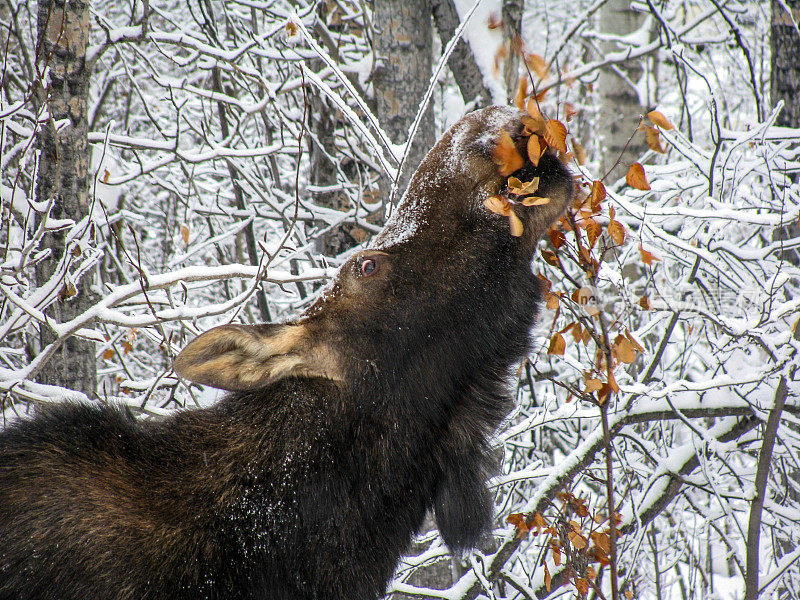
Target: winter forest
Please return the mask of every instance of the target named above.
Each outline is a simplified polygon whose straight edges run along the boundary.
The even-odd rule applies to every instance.
[[[50,402],[124,403],[142,420],[216,402],[221,392],[180,379],[172,361],[189,340],[217,324],[281,321],[309,306],[345,259],[366,245],[390,215],[420,159],[447,128],[472,109],[497,103],[522,108],[579,182],[573,205],[541,241],[534,269],[547,291],[529,357],[517,370],[516,406],[495,437],[503,471],[489,482],[495,497],[494,533],[479,551],[453,558],[430,520],[395,573],[387,598],[453,600],[558,598],[652,600],[800,598],[800,2],[793,0],[577,0],[563,3],[526,0],[0,0],[0,428]]]

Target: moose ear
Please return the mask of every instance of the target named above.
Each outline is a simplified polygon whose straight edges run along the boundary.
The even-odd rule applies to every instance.
[[[315,351],[306,326],[294,324],[273,325],[225,325],[214,328],[197,337],[182,350],[174,361],[174,368],[178,375],[193,382],[231,391],[242,391],[260,388],[280,379],[288,377],[319,377],[338,380],[336,362],[330,353]]]

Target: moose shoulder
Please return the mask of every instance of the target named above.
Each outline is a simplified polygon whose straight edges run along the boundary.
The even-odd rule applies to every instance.
[[[182,411],[162,420],[136,421],[120,408],[61,405],[8,428],[0,437],[0,599],[142,599],[221,598],[374,600],[380,596],[427,510],[433,509],[445,542],[456,552],[474,547],[490,524],[493,504],[485,482],[492,469],[487,440],[511,406],[507,380],[526,351],[541,292],[530,265],[539,236],[557,219],[572,198],[573,180],[555,156],[544,154],[536,167],[527,162],[515,175],[524,181],[539,177],[538,195],[551,199],[541,206],[513,206],[524,228],[521,236],[510,236],[508,218],[487,210],[483,202],[508,184],[491,157],[499,140],[509,138],[522,151],[527,134],[517,110],[495,107],[470,113],[450,129],[423,160],[398,208],[371,248],[349,258],[326,293],[298,319],[284,324],[219,326],[196,338],[176,357],[175,370],[188,380],[232,391],[212,408]]]

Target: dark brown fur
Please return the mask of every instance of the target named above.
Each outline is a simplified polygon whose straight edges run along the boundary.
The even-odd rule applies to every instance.
[[[554,156],[546,155],[536,170],[529,163],[517,176],[541,178],[540,194],[552,198],[549,205],[516,209],[526,228],[522,238],[511,237],[506,218],[489,212],[482,202],[506,185],[490,155],[502,128],[523,148],[522,126],[515,110],[493,108],[469,114],[441,139],[420,166],[398,211],[371,248],[347,260],[328,293],[296,321],[287,324],[219,327],[195,339],[176,360],[176,371],[186,378],[234,391],[212,408],[180,412],[164,420],[137,421],[120,408],[64,405],[49,409],[0,433],[0,600],[254,598],[273,600],[320,599],[374,600],[383,593],[400,556],[432,507],[446,543],[457,552],[475,546],[490,523],[493,505],[485,481],[493,468],[487,440],[509,409],[508,378],[525,352],[541,292],[530,266],[537,240],[571,200],[572,179]],[[360,269],[368,259],[378,268],[368,277]]]

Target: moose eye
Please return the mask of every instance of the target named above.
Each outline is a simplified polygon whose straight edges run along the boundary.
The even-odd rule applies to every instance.
[[[364,276],[369,276],[373,274],[377,269],[377,264],[375,260],[371,259],[365,259],[361,264],[361,274]]]

